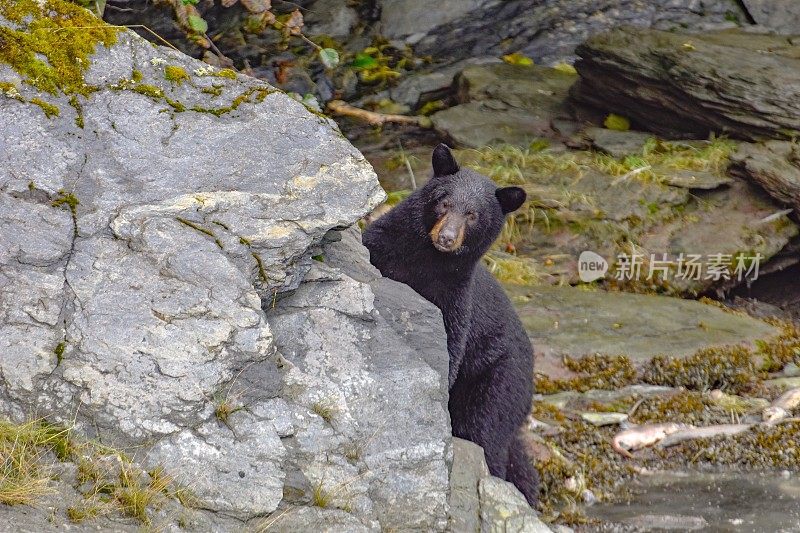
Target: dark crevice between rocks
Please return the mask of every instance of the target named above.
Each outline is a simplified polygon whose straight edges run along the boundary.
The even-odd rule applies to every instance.
[[[745,17],[748,24],[755,25],[756,21],[749,11],[744,1],[742,0],[733,0],[733,3],[737,5],[742,13]]]

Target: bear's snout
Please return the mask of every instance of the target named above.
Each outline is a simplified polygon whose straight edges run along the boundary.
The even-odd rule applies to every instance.
[[[439,251],[449,253],[458,251],[461,247],[463,243],[465,230],[465,218],[449,213],[445,215],[435,224],[430,233],[431,240],[435,248]]]

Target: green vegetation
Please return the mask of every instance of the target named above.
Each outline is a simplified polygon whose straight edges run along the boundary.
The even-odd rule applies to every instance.
[[[488,270],[501,282],[522,285],[532,285],[540,282],[541,277],[536,268],[534,259],[519,257],[513,254],[496,251],[491,251],[484,256],[483,260]]]
[[[166,80],[176,85],[181,85],[183,82],[191,79],[189,75],[186,70],[181,67],[172,65],[167,65],[164,70],[164,76]]]
[[[547,452],[539,455],[536,465],[541,477],[540,502],[539,508],[545,521],[576,525],[586,524],[588,520],[578,506],[584,490],[589,489],[600,501],[612,501],[624,496],[627,492],[626,482],[635,475],[634,467],[611,448],[611,438],[616,429],[609,427],[599,428],[578,420],[568,420],[560,425],[562,429],[558,434],[544,439]]]
[[[181,488],[160,468],[145,472],[135,465],[124,453],[93,441],[83,440],[75,436],[69,428],[53,425],[39,419],[17,424],[4,420],[0,422],[0,505],[35,505],[39,499],[55,491],[52,481],[52,463],[56,461],[69,461],[77,464],[77,488],[83,498],[80,503],[65,510],[70,521],[80,522],[102,515],[115,513],[136,518],[146,525],[150,524],[149,510],[156,508],[169,498],[180,498],[185,489]]]
[[[52,492],[47,464],[47,455],[52,453],[58,456],[68,454],[71,447],[68,431],[45,424],[40,421],[33,421],[22,424],[13,424],[7,421],[0,421],[0,504],[11,505],[23,504],[30,505],[40,498]]]
[[[800,426],[797,418],[775,426],[757,426],[748,431],[732,437],[719,437],[711,439],[698,439],[678,445],[672,453],[695,464],[702,463],[718,466],[735,466],[741,469],[776,470],[785,468],[795,472],[800,461],[800,448],[797,444],[797,437]]]
[[[767,319],[766,321],[776,327],[780,328],[781,332],[776,338],[768,340],[761,340],[756,343],[757,348],[756,353],[762,360],[762,370],[768,372],[777,372],[783,369],[789,363],[793,363],[800,366],[800,327],[792,323],[775,319]]]
[[[236,72],[232,69],[228,68],[224,68],[214,72],[212,75],[217,77],[230,79],[234,81],[237,77]]]
[[[42,4],[34,0],[0,0],[0,16],[15,24],[19,28],[0,27],[0,62],[7,64],[23,77],[24,82],[42,91],[55,95],[62,93],[68,95],[76,94],[87,96],[96,89],[85,83],[84,74],[98,44],[108,47],[116,42],[118,29],[106,24],[85,10],[73,4],[59,0],[47,0]]]
[[[65,341],[60,341],[52,352],[56,355],[57,361],[57,367],[62,363],[63,357],[67,344]]]
[[[324,489],[322,481],[319,481],[312,489],[311,500],[311,504],[317,507],[324,508],[328,508],[331,504],[331,497],[329,493]]]
[[[46,118],[58,117],[60,114],[60,110],[57,106],[50,104],[39,98],[32,98],[29,102],[40,107],[44,111]]]

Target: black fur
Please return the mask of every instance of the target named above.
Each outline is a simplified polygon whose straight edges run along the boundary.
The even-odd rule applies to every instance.
[[[468,169],[459,169],[448,148],[441,144],[433,153],[434,177],[388,213],[373,223],[364,234],[364,244],[370,251],[371,262],[387,277],[407,284],[438,307],[443,314],[449,354],[449,408],[454,435],[475,442],[484,448],[490,472],[515,484],[533,506],[537,498],[539,477],[525,453],[518,437],[520,427],[530,411],[533,391],[533,353],[528,337],[513,308],[500,285],[482,265],[480,259],[500,233],[506,214],[517,209],[525,200],[524,190],[515,187],[499,188],[488,178]],[[462,247],[455,252],[443,252],[434,247],[430,234],[443,212],[443,207],[466,221]]]

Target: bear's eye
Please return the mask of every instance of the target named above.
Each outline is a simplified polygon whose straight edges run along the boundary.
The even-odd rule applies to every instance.
[[[478,218],[476,213],[474,212],[467,212],[466,214],[466,218],[467,218],[469,222],[475,222],[477,219]]]
[[[451,202],[448,200],[446,199],[441,201],[441,207],[444,209],[450,209],[451,205]]]

